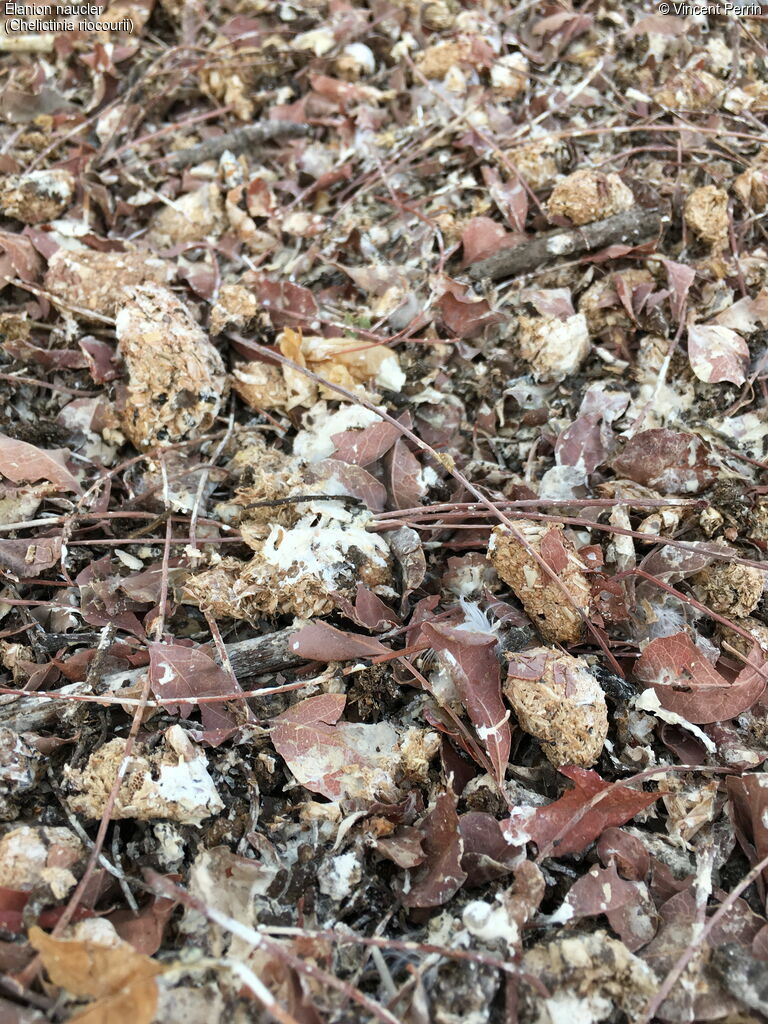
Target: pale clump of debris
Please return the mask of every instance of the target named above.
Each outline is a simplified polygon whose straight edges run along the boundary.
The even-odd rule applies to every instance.
[[[708,71],[697,69],[685,69],[671,76],[654,94],[654,99],[663,106],[668,107],[684,108],[692,111],[707,110],[715,106],[725,90],[724,83]]]
[[[542,943],[525,952],[522,962],[523,970],[543,983],[550,995],[545,998],[526,983],[522,985],[523,1004],[520,1024],[574,1024],[588,1021],[592,1024],[617,1018],[617,1010],[628,1021],[640,1020],[646,1005],[658,989],[658,981],[653,971],[621,942],[608,936],[603,930],[586,935],[565,936],[548,943]]]
[[[125,402],[120,412],[122,431],[141,450],[157,444],[170,444],[195,437],[212,427],[227,391],[227,381],[221,356],[183,303],[168,289],[153,284],[131,288],[128,300],[117,315],[116,329],[119,349],[129,371]]]
[[[19,808],[16,802],[18,797],[34,788],[44,770],[42,755],[20,734],[9,728],[0,728],[0,821],[12,821],[18,816]],[[3,653],[3,663],[13,671],[6,657],[7,649]]]
[[[57,899],[63,899],[78,881],[71,869],[82,860],[85,850],[80,840],[69,828],[23,825],[5,834],[0,841],[0,884],[3,888],[26,892],[38,887],[41,883],[48,886]]]
[[[290,613],[305,618],[331,613],[336,605],[334,594],[353,599],[358,582],[374,591],[389,594],[392,581],[392,562],[389,549],[382,538],[366,529],[372,518],[368,511],[337,501],[314,500],[293,505],[295,519],[290,526],[275,522],[269,525],[257,518],[250,528],[247,520],[241,522],[241,534],[256,554],[248,563],[235,558],[225,558],[217,565],[190,578],[185,585],[185,597],[218,617],[255,618],[262,614]]]
[[[522,729],[537,739],[550,762],[557,767],[567,764],[589,767],[597,761],[603,749],[608,729],[607,707],[603,691],[583,660],[553,649],[540,647],[512,655],[504,690]]]
[[[112,813],[114,819],[154,820],[165,819],[183,824],[198,824],[206,818],[222,811],[224,806],[208,771],[206,756],[179,725],[173,725],[163,735],[163,744],[151,749],[141,742],[134,745]],[[86,766],[81,770],[67,766],[64,770],[64,783],[72,810],[91,819],[101,818],[125,754],[126,740],[118,738],[106,743],[91,755]]]
[[[6,176],[0,186],[0,211],[4,215],[32,225],[48,222],[60,216],[71,204],[75,191],[75,179],[71,173],[63,169],[35,170],[24,174]]]
[[[349,391],[369,399],[379,397],[370,388],[380,388],[398,393],[406,380],[396,354],[386,346],[361,344],[350,338],[305,336],[287,327],[278,337],[277,344],[282,354],[300,366]],[[257,410],[276,409],[288,411],[299,406],[312,406],[321,398],[345,398],[336,392],[317,384],[301,371],[285,365],[276,366],[256,361],[237,365],[233,371],[233,389],[251,407]]]
[[[728,240],[728,197],[726,191],[713,185],[708,185],[696,189],[687,197],[684,208],[684,217],[686,223],[696,236],[713,247],[724,247]]]
[[[577,313],[564,319],[557,316],[536,317],[524,315],[519,316],[517,327],[517,342],[521,356],[529,363],[537,380],[547,382],[558,383],[577,371],[588,355],[591,347],[586,318],[583,313]]]
[[[254,294],[245,286],[237,284],[226,284],[221,287],[210,314],[209,328],[212,335],[216,336],[229,327],[233,327],[239,330],[247,328],[259,313],[260,306]]]
[[[629,328],[633,325],[629,314],[619,299],[616,290],[618,281],[625,292],[631,295],[636,288],[652,287],[655,283],[653,276],[648,270],[632,268],[597,280],[584,291],[579,299],[578,308],[586,317],[590,334],[594,336],[609,335],[617,328]]]
[[[331,452],[314,452],[310,443],[300,456],[281,453],[256,436],[245,439],[230,464],[230,471],[242,479],[230,502],[215,511],[229,522],[237,523],[244,542],[255,552],[248,563],[230,556],[186,580],[184,598],[219,616],[249,619],[262,614],[291,613],[303,618],[330,613],[336,606],[336,594],[353,600],[358,582],[383,595],[389,594],[392,581],[392,555],[384,539],[366,529],[373,519],[367,508],[344,498],[350,492],[334,466],[313,468],[313,461],[322,462]],[[367,413],[354,405],[343,409]]]
[[[520,53],[512,53],[500,57],[491,68],[490,78],[493,91],[505,99],[515,99],[524,92],[528,84],[529,68],[529,61]]]
[[[499,164],[506,169],[510,164],[532,189],[537,190],[550,186],[562,171],[567,159],[567,150],[557,139],[543,138],[503,152],[503,160],[499,159]]]
[[[694,577],[694,586],[697,597],[714,611],[727,616],[742,618],[749,616],[755,609],[761,600],[766,580],[765,572],[755,567],[719,561],[705,568]]]
[[[505,527],[497,526],[492,533],[487,554],[497,573],[512,589],[541,635],[547,642],[576,643],[582,638],[583,621],[579,611],[588,612],[591,592],[584,565],[560,524],[551,525],[527,520],[515,520],[515,527],[531,547],[550,568],[562,586],[548,575],[531,553]]]
[[[202,241],[209,237],[218,238],[227,225],[224,206],[219,187],[214,183],[208,183],[195,191],[185,194],[160,210],[153,217],[145,240],[149,245],[160,248],[165,248],[186,243]]]
[[[547,205],[547,211],[550,221],[555,217],[565,217],[578,226],[604,219],[631,208],[634,204],[634,197],[632,192],[616,173],[605,173],[589,169],[581,169],[569,175],[555,185]]]
[[[768,146],[762,146],[752,164],[743,171],[734,179],[732,187],[735,194],[744,205],[755,212],[763,212],[768,204]]]
[[[59,299],[65,312],[72,312],[84,319],[107,317],[113,317],[126,296],[126,289],[150,282],[164,284],[170,281],[174,269],[168,262],[150,254],[135,252],[102,252],[59,249],[50,259],[43,286],[51,293],[54,303]]]

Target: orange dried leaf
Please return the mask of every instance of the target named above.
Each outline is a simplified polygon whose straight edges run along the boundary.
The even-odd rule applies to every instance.
[[[29,942],[38,952],[52,982],[78,997],[90,997],[97,1000],[72,1019],[83,1024],[150,1024],[156,1012],[158,993],[154,976],[164,971],[163,966],[149,957],[134,951],[124,944],[117,947],[108,947],[92,941],[57,940],[35,926],[29,930]]]

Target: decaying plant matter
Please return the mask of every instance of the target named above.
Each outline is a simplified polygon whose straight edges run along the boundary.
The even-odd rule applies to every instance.
[[[98,27],[10,28],[0,38],[0,389],[0,974],[0,1020],[149,1024],[279,1021],[283,1024],[619,1024],[758,1024],[766,1018],[768,831],[767,379],[768,38],[765,15],[654,5],[389,0],[333,2],[113,0]]]

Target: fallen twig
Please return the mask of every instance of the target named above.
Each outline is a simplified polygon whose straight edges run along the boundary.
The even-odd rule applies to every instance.
[[[548,232],[533,240],[510,248],[502,249],[487,258],[471,264],[467,272],[473,280],[488,278],[493,280],[534,270],[544,263],[563,256],[570,256],[616,244],[636,245],[651,239],[661,231],[663,219],[660,211],[636,207],[628,211],[617,214],[604,220],[569,229],[558,229]]]
[[[292,651],[289,642],[295,630],[288,628],[224,646],[238,682],[252,677],[297,667],[308,660]],[[18,697],[6,694],[0,697],[0,726],[10,727],[17,732],[36,731],[47,726],[53,721],[61,721],[63,715],[78,705],[77,696],[91,694],[91,689],[82,682],[70,685],[68,695],[52,699],[43,692],[39,694],[21,692]],[[139,668],[111,674],[102,678],[103,696],[136,684],[148,669]]]
[[[173,153],[162,159],[166,166],[173,169],[180,169],[212,159],[217,159],[226,151],[241,153],[256,144],[280,137],[306,135],[309,129],[307,125],[281,120],[254,123],[205,141],[188,148]]]

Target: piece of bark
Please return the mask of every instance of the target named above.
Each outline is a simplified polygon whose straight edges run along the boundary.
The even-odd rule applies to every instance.
[[[227,150],[237,154],[246,150],[252,146],[278,137],[306,135],[309,129],[307,125],[289,121],[276,120],[254,123],[205,141],[189,148],[173,152],[163,159],[166,166],[172,169],[180,169],[212,159],[217,159]]]
[[[308,660],[291,651],[290,640],[296,629],[288,628],[276,632],[225,645],[236,677],[246,691],[256,688],[242,682],[254,677],[297,667]],[[0,694],[0,727],[8,727],[17,732],[36,731],[50,727],[54,721],[65,722],[84,704],[64,697],[48,698],[43,693],[20,696]],[[100,682],[100,691],[112,697],[119,696],[120,690],[134,685],[147,671],[146,667],[108,674]],[[67,688],[69,694],[87,694],[93,691],[84,683],[74,683]]]
[[[663,220],[661,211],[636,207],[603,220],[568,229],[555,229],[532,240],[510,248],[501,249],[491,256],[469,265],[468,275],[474,280],[489,278],[493,280],[530,271],[551,260],[566,256],[571,256],[616,244],[637,245],[660,234]]]

